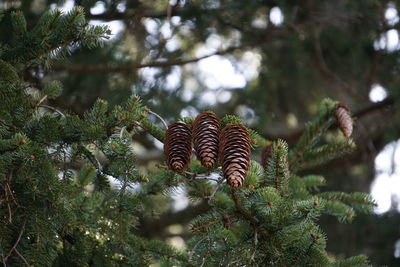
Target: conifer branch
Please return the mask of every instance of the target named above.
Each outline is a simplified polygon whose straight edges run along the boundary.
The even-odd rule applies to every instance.
[[[236,191],[232,190],[232,193],[231,193],[233,201],[234,201],[235,205],[235,206],[239,212],[255,226],[258,224],[258,221],[253,217],[249,211],[242,207],[242,206],[237,195]]]
[[[163,143],[164,141],[165,136],[164,135],[164,131],[163,131],[151,122],[146,118],[144,118],[138,122],[134,122],[134,124],[138,126],[147,132],[151,135],[158,140]]]
[[[324,121],[314,129],[311,130],[311,125],[304,131],[302,136],[301,139],[305,139],[306,140],[307,135],[314,135],[305,142],[303,146],[299,149],[295,150],[292,152],[292,156],[289,161],[289,165],[292,171],[296,170],[295,169],[294,166],[296,166],[300,163],[295,162],[297,161],[303,157],[303,155],[307,149],[311,146],[325,129],[329,128],[332,123],[333,125],[333,121],[332,119],[330,120],[326,120]],[[301,141],[299,139],[298,143]]]
[[[167,67],[184,65],[197,62],[210,57],[219,55],[223,55],[234,52],[236,50],[242,49],[248,47],[253,46],[261,42],[260,40],[252,42],[247,43],[237,46],[233,46],[226,49],[217,51],[200,57],[191,58],[187,59],[181,59],[166,61],[158,61],[146,63],[130,64],[120,66],[102,65],[82,65],[72,64],[64,65],[56,64],[52,65],[52,70],[59,71],[63,71],[83,73],[106,73],[125,72],[129,73],[137,70],[138,69],[149,67],[158,67],[163,68]]]
[[[33,103],[9,61],[18,66],[18,72],[26,72],[23,68],[30,64],[40,64],[46,58],[63,57],[72,52],[71,45],[93,47],[98,45],[101,37],[107,38],[105,27],[91,27],[86,24],[82,8],[75,8],[65,16],[58,12],[46,12],[31,33],[27,31],[21,13],[14,15],[14,37],[11,46],[0,44],[0,48],[8,74],[6,80],[0,83],[1,90],[0,107],[4,126],[0,124],[1,178],[4,192],[1,197],[2,217],[11,221],[3,220],[2,245],[8,250],[0,252],[4,267],[10,264],[29,265],[29,261],[40,266],[56,265],[64,259],[70,266],[77,263],[106,265],[121,264],[132,266],[142,266],[154,261],[167,265],[211,266],[218,265],[254,265],[261,264],[287,266],[331,266],[334,262],[326,253],[323,233],[318,224],[318,219],[322,212],[336,216],[341,221],[351,221],[357,211],[368,212],[372,210],[372,200],[367,194],[349,194],[334,192],[315,194],[312,189],[323,184],[324,178],[290,176],[287,144],[280,140],[274,143],[270,164],[263,164],[265,172],[257,162],[240,161],[243,155],[250,157],[249,153],[229,153],[229,163],[235,166],[245,165],[246,169],[238,168],[245,186],[236,191],[222,184],[221,167],[213,166],[208,171],[192,162],[190,170],[179,174],[161,170],[148,174],[149,179],[139,173],[127,131],[136,130],[137,125],[163,143],[165,131],[146,116],[152,114],[167,128],[165,120],[142,104],[138,96],[131,96],[122,107],[118,105],[110,109],[106,101],[99,99],[83,117],[61,113],[56,108],[44,105],[45,101],[57,97],[61,89],[60,83],[49,85],[41,91],[41,99]],[[310,124],[291,155],[292,168],[296,170],[341,156],[352,148],[349,140],[318,146],[320,138],[332,124],[332,106],[336,102],[330,100],[323,102],[318,120]],[[165,227],[177,223],[184,225],[197,216],[192,224],[195,231],[192,250],[179,252],[164,242],[148,239],[165,237]],[[183,182],[189,197],[201,200],[201,204],[176,212],[171,210],[159,215],[169,205],[164,203],[159,207],[159,195],[178,187]],[[232,146],[249,150],[249,139],[255,144],[264,145],[270,143],[250,130],[250,137],[233,139]],[[268,24],[267,30],[252,31],[261,35],[254,43],[266,41],[287,30],[287,26],[277,27]],[[212,55],[228,53],[252,43],[197,58],[167,62],[155,62],[153,68],[191,63]],[[193,139],[189,129],[178,128],[176,134],[187,133],[179,141],[188,145]],[[120,187],[111,189],[107,175],[116,178]],[[142,183],[137,191],[128,193],[128,188],[137,183]],[[31,221],[25,219],[27,210],[38,218]],[[50,116],[38,108],[46,108],[59,114]],[[67,168],[67,164],[77,163],[85,164],[77,168]],[[240,120],[233,116],[227,116],[225,123]],[[171,161],[179,161],[181,150],[177,149],[177,157],[171,157]],[[168,19],[174,11],[170,8],[164,11]],[[358,258],[349,262],[365,263],[366,259]],[[93,246],[106,253],[93,254]],[[105,156],[99,158],[94,151],[102,151]],[[219,150],[216,137],[212,149]],[[189,233],[175,233],[186,238]],[[89,191],[87,185],[93,186],[95,191]],[[72,248],[65,241],[77,244]],[[218,180],[210,174],[218,173]],[[202,8],[190,5],[197,11]],[[14,165],[24,166],[17,170]]]

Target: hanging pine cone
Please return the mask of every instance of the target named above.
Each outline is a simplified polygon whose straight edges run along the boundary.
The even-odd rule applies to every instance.
[[[247,174],[249,168],[250,154],[250,139],[249,134],[247,130],[243,125],[239,124],[229,124],[221,131],[220,148],[220,153],[222,165],[222,169],[225,177],[228,183],[232,188],[236,189],[240,188],[243,184]]]
[[[268,162],[272,155],[272,144],[266,146],[262,149],[261,156],[261,160],[262,166],[265,170],[266,169]]]
[[[198,157],[200,160],[202,165],[207,168],[211,168],[215,167],[218,158],[219,138],[220,126],[220,122],[217,116],[210,112],[204,112],[197,116],[193,123],[193,134],[194,148]]]
[[[334,109],[334,113],[340,128],[344,135],[348,138],[351,136],[353,129],[353,122],[350,113],[350,111],[347,105],[342,103],[338,103]]]
[[[192,137],[191,129],[183,122],[176,122],[170,125],[169,125],[165,135],[164,150],[165,155],[167,164],[170,169],[176,172],[180,173],[184,172],[187,168],[189,164],[191,155],[192,147],[191,143]]]

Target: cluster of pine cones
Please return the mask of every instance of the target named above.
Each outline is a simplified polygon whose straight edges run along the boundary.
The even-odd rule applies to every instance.
[[[250,136],[246,128],[240,124],[228,124],[221,131],[220,120],[216,115],[210,112],[205,112],[198,115],[195,119],[191,127],[182,122],[176,122],[170,125],[166,133],[164,149],[167,164],[170,169],[176,172],[181,173],[187,169],[190,162],[193,142],[195,152],[204,167],[209,168],[214,168],[220,159],[224,176],[231,187],[236,189],[242,186],[247,175],[250,159]]]
[[[250,156],[250,136],[245,126],[238,124],[228,124],[221,131],[220,120],[216,115],[210,112],[205,112],[198,115],[191,126],[189,126],[183,122],[176,122],[168,126],[164,146],[164,151],[169,169],[178,173],[185,172],[189,165],[192,152],[192,142],[195,151],[202,165],[207,168],[214,168],[217,164],[219,159],[222,166],[222,170],[225,178],[230,186],[235,189],[242,187],[249,168]],[[353,129],[351,116],[348,107],[344,104],[338,103],[333,111],[339,126],[346,137],[350,137]],[[272,145],[267,145],[262,152],[262,163],[264,167],[271,156]]]

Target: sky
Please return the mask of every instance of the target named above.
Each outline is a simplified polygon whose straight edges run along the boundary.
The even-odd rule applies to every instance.
[[[209,90],[205,91],[201,98],[202,103],[209,106],[229,101],[231,97],[231,89],[245,88],[248,82],[257,77],[261,59],[256,52],[250,50],[244,53],[238,65],[233,65],[230,60],[223,56],[213,56],[186,67],[198,72],[201,79]],[[383,214],[391,208],[393,200],[400,201],[400,140],[388,144],[380,151],[375,160],[376,177],[371,186],[371,194],[378,204],[375,210],[375,214]],[[180,24],[179,18],[173,17],[170,22],[166,22],[161,27],[151,19],[146,19],[145,24],[146,30],[151,34],[156,35],[160,32],[167,41],[167,49],[172,51],[179,48],[179,41],[172,36],[172,27]],[[388,52],[392,52],[400,49],[399,34],[396,29],[391,29],[381,35],[373,44],[376,50],[384,50]],[[216,34],[212,34],[203,45],[196,50],[197,57],[213,53],[225,45],[225,41]],[[387,96],[387,90],[378,83],[371,86],[369,97],[371,102],[378,102],[384,100]],[[182,73],[181,67],[176,67],[167,79],[166,90],[174,90],[179,83]],[[385,17],[388,25],[394,26],[399,20],[399,15],[394,5],[389,5],[385,12]],[[183,209],[189,204],[183,189],[173,196],[174,206],[176,210]],[[277,6],[270,10],[269,19],[276,27],[284,23],[284,16]],[[123,30],[124,26],[120,21],[103,22],[91,20],[90,24],[107,24],[110,28],[114,37]],[[188,102],[193,96],[194,91],[197,86],[196,81],[188,79],[185,83],[183,96]],[[140,74],[146,79],[153,79],[158,70],[154,68],[141,69]],[[102,2],[98,2],[90,11],[93,14],[100,14],[106,10]],[[261,28],[267,27],[266,20],[261,18],[253,21],[253,26]],[[67,0],[61,9],[65,11],[70,10],[74,5],[74,0]],[[194,116],[197,111],[189,108],[182,111],[181,116]],[[121,12],[126,8],[122,4],[118,6]],[[396,208],[400,211],[400,205]]]

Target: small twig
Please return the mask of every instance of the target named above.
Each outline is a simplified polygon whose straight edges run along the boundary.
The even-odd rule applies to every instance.
[[[5,262],[3,257],[2,257],[1,262],[3,263],[3,267],[7,267],[6,263]],[[2,252],[2,256],[4,256],[3,254]]]
[[[3,260],[3,262],[6,262],[12,253],[12,252],[16,250],[16,248],[19,243],[23,233],[25,229],[26,221],[26,219],[23,223],[17,239],[13,246],[10,250],[6,257]]]
[[[1,259],[2,264],[3,262],[3,267],[7,267],[6,262],[4,260],[4,255],[2,247],[0,245]]]
[[[202,265],[201,263],[200,267],[203,267],[205,263],[206,258],[204,256],[202,259]]]
[[[211,180],[216,182],[220,182],[219,181],[218,179],[211,178],[208,173],[201,173],[199,174],[187,171],[183,171],[185,172],[180,173],[181,175],[185,174],[189,176],[194,179],[200,180],[202,179]],[[156,164],[156,167],[167,170],[169,170],[169,168],[167,166],[159,164]]]
[[[92,38],[101,38],[109,40],[111,38],[110,36],[102,35],[87,35],[86,34],[85,39]]]
[[[9,216],[9,220],[8,218],[10,225],[12,222],[12,212],[10,204],[10,198],[9,200],[10,196],[13,203],[14,201],[15,205],[19,205],[18,204],[13,194],[9,184],[10,183],[12,179],[13,171],[11,171],[5,182],[4,188],[5,194],[6,199],[5,200],[7,203],[8,212]]]
[[[8,189],[9,194],[11,197],[15,205],[19,205],[18,204],[14,196],[10,187],[9,183],[7,181],[6,185]]]
[[[99,173],[102,175],[103,173],[102,168],[103,170],[103,168],[100,162],[95,155],[94,155],[90,152],[88,152],[89,154],[88,153],[87,157],[92,164],[95,165]],[[97,144],[96,143],[92,143],[96,146],[97,148]]]
[[[30,265],[20,252],[15,248],[15,250],[14,250],[17,255],[22,259],[27,266],[31,266]]]
[[[210,203],[214,198],[216,193],[219,189],[221,185],[222,184],[218,184],[215,188],[211,195],[208,197],[208,202]]]
[[[171,20],[172,10],[173,6],[171,5],[170,1],[166,1],[168,2],[167,11],[166,10],[167,16],[167,20],[169,21]]]
[[[12,224],[12,213],[11,208],[9,203],[7,203],[8,210],[9,216],[9,223]]]
[[[204,237],[197,242],[196,243],[190,251],[189,253],[190,255],[188,261],[190,262],[196,249],[201,242],[205,240],[208,236],[206,236]]]
[[[94,157],[95,160],[97,165],[98,171],[101,173],[99,174],[103,174],[102,167],[101,163],[100,162],[96,157]]]
[[[208,202],[212,201],[214,199],[216,192],[220,189],[221,185],[221,184],[224,180],[224,178],[220,179],[217,182],[217,184],[213,192],[212,193],[209,197],[209,198]]]
[[[67,157],[67,153],[66,149],[62,148],[64,147],[64,143],[60,148],[62,149],[63,157],[63,176],[62,180],[65,181],[66,177],[67,168],[66,163]]]
[[[168,129],[168,125],[165,121],[160,115],[156,113],[151,110],[150,110],[147,112],[155,116],[156,117],[162,122],[166,129]]]
[[[63,113],[57,109],[51,106],[46,105],[42,104],[40,104],[39,107],[41,107],[46,108],[55,112],[59,114],[63,117],[65,118],[66,117],[64,113]]]
[[[41,98],[37,104],[35,105],[35,109],[36,108],[42,104],[46,99],[47,101],[48,95],[45,95],[45,96]]]
[[[122,127],[120,132],[120,136],[119,136],[121,140],[123,137],[123,135],[126,129],[126,126],[124,126],[125,127]]]
[[[238,197],[235,190],[232,190],[232,198],[235,204],[236,208],[246,219],[250,221],[250,222],[253,226],[255,231],[259,231],[260,235],[264,236],[264,237],[269,235],[268,231],[265,229],[261,227],[258,227],[258,222],[256,218],[254,218],[250,212],[244,208],[242,206],[239,201]]]
[[[258,235],[257,231],[255,231],[254,240],[255,245],[259,244],[258,243]]]
[[[252,216],[250,212],[243,208],[240,203],[238,197],[236,193],[236,191],[232,191],[232,198],[234,201],[236,207],[239,212],[255,226],[258,223],[256,219]]]

